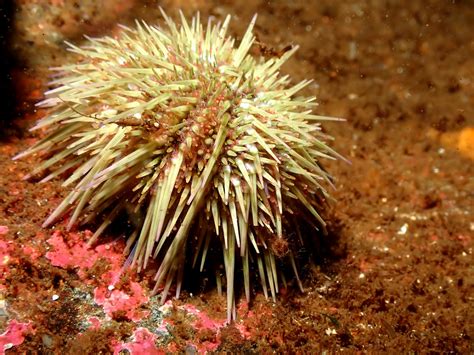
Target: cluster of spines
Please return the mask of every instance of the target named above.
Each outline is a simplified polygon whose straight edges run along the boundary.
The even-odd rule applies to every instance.
[[[125,209],[134,206],[134,212],[144,210],[144,222],[128,239],[127,250],[131,252],[131,264],[141,269],[146,267],[150,257],[160,257],[155,290],[163,286],[162,297],[165,298],[173,281],[177,281],[177,296],[181,288],[185,250],[191,235],[196,239],[193,265],[198,262],[202,271],[212,237],[221,238],[227,286],[228,318],[235,312],[234,287],[236,256],[240,256],[246,297],[250,298],[250,261],[256,262],[263,290],[275,298],[280,283],[275,254],[269,244],[272,238],[282,240],[291,228],[296,230],[301,240],[298,224],[302,218],[317,227],[325,225],[318,211],[330,197],[322,184],[331,184],[331,178],[319,165],[319,160],[339,157],[324,142],[331,138],[322,133],[318,121],[332,119],[313,115],[314,99],[294,96],[311,81],[305,81],[290,87],[288,76],[279,76],[279,68],[295,51],[296,47],[277,58],[257,62],[248,52],[254,40],[252,33],[254,17],[238,47],[234,48],[234,40],[226,35],[230,16],[220,25],[208,24],[205,31],[197,15],[189,26],[183,16],[180,28],[164,14],[168,31],[139,22],[136,29],[125,28],[120,38],[89,39],[89,46],[80,48],[70,44],[70,49],[82,59],[79,63],[55,68],[59,76],[52,83],[56,88],[48,92],[41,106],[54,108],[53,113],[39,122],[33,129],[48,127],[49,135],[19,157],[46,150],[50,155],[32,174],[53,169],[42,181],[50,180],[67,171],[73,171],[63,186],[74,186],[71,192],[44,223],[47,227],[74,206],[68,229],[80,221],[87,223],[104,214],[103,221],[89,242],[93,244],[107,226]],[[300,285],[293,253],[291,249],[287,254]]]

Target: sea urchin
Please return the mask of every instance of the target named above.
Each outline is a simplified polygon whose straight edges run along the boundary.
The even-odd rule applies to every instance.
[[[238,46],[234,46],[234,39],[226,35],[230,16],[221,24],[208,23],[204,30],[197,15],[189,25],[183,16],[180,27],[164,14],[166,29],[139,22],[134,29],[124,27],[120,37],[88,38],[88,44],[80,48],[68,43],[70,50],[77,55],[77,62],[52,69],[57,73],[52,84],[55,88],[45,93],[46,99],[38,105],[52,108],[50,114],[38,122],[32,129],[46,128],[47,136],[17,158],[39,152],[46,156],[31,175],[47,172],[42,182],[70,172],[63,184],[74,188],[44,223],[45,228],[72,209],[67,228],[101,218],[101,223],[89,243],[94,242],[104,229],[125,210],[140,212],[144,216],[127,241],[131,264],[142,270],[153,257],[158,261],[155,292],[161,287],[163,300],[174,281],[179,295],[182,281],[186,247],[191,251],[193,265],[198,264],[202,270],[210,244],[216,241],[222,251],[226,282],[228,318],[235,317],[234,282],[236,269],[242,272],[246,297],[250,298],[250,273],[256,272],[266,296],[269,289],[273,299],[284,277],[278,267],[283,255],[289,261],[299,283],[294,253],[304,242],[300,226],[325,227],[319,212],[330,196],[323,186],[331,183],[331,178],[319,163],[321,159],[333,159],[339,156],[325,144],[330,138],[321,131],[319,121],[333,119],[312,114],[315,104],[315,98],[294,96],[311,81],[305,80],[291,87],[289,77],[279,75],[280,66],[296,51],[296,46],[279,57],[255,59],[248,53],[255,39],[252,33],[254,17]]]

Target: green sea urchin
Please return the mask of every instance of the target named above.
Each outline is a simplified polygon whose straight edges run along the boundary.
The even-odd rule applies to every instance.
[[[255,39],[252,33],[254,18],[238,46],[226,34],[230,16],[221,24],[208,24],[204,30],[198,15],[188,24],[183,16],[180,27],[164,14],[168,29],[137,23],[135,30],[125,27],[120,37],[88,38],[88,44],[80,48],[69,43],[70,50],[78,56],[76,63],[52,69],[58,74],[40,107],[52,107],[51,113],[31,129],[46,128],[48,135],[17,158],[39,152],[48,155],[31,175],[49,171],[42,182],[70,172],[63,184],[74,188],[43,224],[46,228],[72,208],[68,227],[103,218],[90,243],[94,242],[107,226],[123,211],[133,206],[134,211],[142,211],[144,218],[128,239],[127,250],[131,252],[132,264],[140,270],[146,267],[150,258],[157,258],[159,265],[154,293],[161,284],[163,300],[174,281],[180,293],[186,248],[192,248],[192,262],[203,268],[211,241],[221,241],[226,280],[228,319],[235,317],[234,282],[236,267],[242,270],[246,298],[250,298],[250,275],[255,269],[266,296],[268,288],[274,299],[282,280],[278,267],[280,254],[288,258],[300,285],[293,252],[305,241],[300,232],[301,222],[317,227],[325,226],[319,212],[329,197],[323,185],[331,183],[331,177],[320,165],[319,160],[339,157],[325,142],[330,138],[322,132],[319,121],[333,119],[314,115],[313,110],[315,98],[294,96],[311,81],[306,80],[290,87],[288,76],[279,76],[280,66],[296,51],[296,46],[278,58],[256,60],[248,53]]]

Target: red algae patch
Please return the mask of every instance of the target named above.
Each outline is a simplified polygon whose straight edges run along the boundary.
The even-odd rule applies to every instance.
[[[60,231],[55,231],[48,242],[54,249],[46,253],[46,257],[51,261],[52,265],[64,268],[71,268],[78,269],[78,275],[84,282],[89,284],[94,282],[89,276],[90,270],[102,260],[107,266],[107,270],[100,274],[94,276],[99,276],[99,284],[94,290],[94,299],[95,303],[102,306],[106,315],[112,318],[117,317],[125,317],[130,320],[138,321],[148,314],[148,311],[137,310],[148,301],[148,296],[145,295],[145,291],[138,282],[127,280],[126,283],[121,285],[122,290],[115,288],[121,276],[125,274],[123,266],[123,254],[117,246],[118,243],[114,242],[102,244],[96,247],[89,247],[81,234],[75,233],[69,233],[65,239]],[[85,238],[90,238],[91,234],[88,230]]]
[[[25,338],[25,334],[33,332],[32,326],[30,322],[26,323],[22,323],[15,320],[10,320],[7,327],[6,331],[0,335],[0,348],[1,354],[5,354],[5,351],[10,349],[15,346],[22,344]]]
[[[122,270],[120,269],[123,262],[123,257],[121,253],[115,250],[113,243],[102,244],[93,248],[88,246],[81,234],[75,233],[69,233],[64,239],[63,233],[59,231],[55,231],[48,242],[54,249],[46,253],[46,258],[50,260],[52,265],[64,268],[73,268],[78,269],[78,274],[82,279],[86,279],[87,271],[100,259],[106,260],[110,265],[112,272],[102,275],[102,278],[110,282],[117,282]],[[90,238],[92,232],[86,231],[86,237]]]
[[[104,311],[108,316],[113,317],[118,314],[122,314],[127,318],[133,321],[138,321],[148,314],[150,312],[138,310],[140,306],[148,302],[148,298],[139,283],[131,281],[130,284],[130,295],[121,290],[112,289],[111,285],[107,288],[103,286],[97,287],[94,291],[94,299],[97,304],[103,306]]]
[[[197,330],[212,330],[216,331],[223,327],[226,323],[224,319],[218,320],[209,317],[206,312],[203,312],[195,307],[194,305],[187,304],[180,307],[188,313],[192,315],[196,318],[195,321],[191,322],[192,326]]]
[[[92,329],[96,330],[100,329],[101,325],[101,322],[99,318],[94,316],[88,319],[89,324],[90,322],[90,327],[87,329]]]
[[[172,342],[167,345],[167,350],[173,352],[185,345],[190,348],[194,348],[200,353],[205,353],[215,351],[219,349],[227,333],[226,329],[230,326],[225,318],[217,318],[210,316],[208,312],[204,309],[200,309],[192,304],[184,304],[174,307],[170,300],[161,308],[167,317],[164,320],[164,327],[169,327],[171,333],[175,338]],[[241,339],[246,340],[250,338],[250,332],[244,324],[236,322],[231,325],[239,335],[236,336]],[[184,343],[177,340],[182,338],[188,339]],[[174,311],[169,315],[170,310]]]
[[[132,341],[125,343],[121,343],[114,346],[114,354],[121,354],[125,349],[132,355],[138,355],[143,354],[152,355],[165,354],[166,351],[160,350],[156,347],[155,343],[157,336],[149,331],[148,329],[140,327],[135,330],[132,337]]]
[[[8,227],[4,226],[0,226],[0,279],[2,280],[0,283],[0,290],[2,290],[6,287],[3,283],[9,270],[9,266],[15,259],[11,257],[11,253],[14,249],[14,241],[8,241],[3,239],[3,235],[6,235],[8,231]]]

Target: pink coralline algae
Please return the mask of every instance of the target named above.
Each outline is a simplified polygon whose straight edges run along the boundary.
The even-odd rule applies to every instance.
[[[192,315],[196,318],[195,321],[191,322],[194,328],[198,330],[211,330],[216,331],[225,326],[226,322],[225,320],[215,320],[209,317],[206,313],[201,311],[194,306],[195,305],[187,304],[179,308],[184,309],[188,313]]]
[[[39,251],[34,247],[30,245],[24,245],[22,248],[23,253],[29,257],[32,261],[36,261],[41,255],[41,252]]]
[[[8,237],[3,237],[8,234],[9,230],[7,226],[0,226],[0,280],[4,280],[8,269],[8,265],[18,262],[18,259],[11,256],[13,251],[18,248],[16,244],[13,240],[8,240]],[[20,247],[23,253],[29,257],[33,261],[37,260],[41,256],[41,252],[34,247],[33,245],[29,244],[25,245],[21,244]],[[37,240],[41,239],[41,235],[37,235]],[[2,285],[0,283],[0,290]]]
[[[96,330],[100,329],[101,325],[101,323],[100,319],[94,316],[88,319],[88,322],[91,324],[89,328],[92,329]]]
[[[46,253],[46,257],[51,261],[52,265],[64,268],[77,268],[79,276],[83,279],[87,279],[86,272],[100,259],[106,260],[110,265],[112,270],[117,272],[113,275],[103,275],[103,278],[112,278],[117,282],[121,272],[121,266],[123,262],[123,257],[121,253],[114,250],[112,243],[100,245],[94,248],[88,246],[86,242],[80,234],[76,233],[69,233],[65,239],[60,231],[55,231],[48,242],[54,249]],[[91,235],[90,231],[86,231],[86,236],[88,239]]]
[[[51,261],[52,265],[64,268],[73,268],[78,269],[78,274],[84,282],[89,284],[93,281],[89,279],[87,273],[94,264],[100,259],[108,264],[108,270],[99,276],[99,284],[94,291],[94,299],[97,304],[102,305],[105,312],[108,316],[112,317],[115,312],[124,312],[124,316],[133,321],[138,321],[142,318],[147,315],[147,311],[137,309],[149,300],[139,283],[132,281],[127,281],[121,288],[131,290],[126,292],[115,287],[124,273],[123,265],[124,259],[120,247],[114,242],[102,244],[96,247],[89,247],[84,239],[80,234],[74,233],[69,233],[64,239],[61,232],[56,231],[48,241],[54,250],[47,252],[46,257]],[[86,238],[90,238],[91,233],[86,231]]]
[[[12,240],[8,240],[6,236],[10,229],[6,226],[0,226],[0,291],[5,289],[5,285],[4,283],[10,271],[10,266],[19,262],[17,255],[18,247],[16,243]],[[36,249],[31,245],[23,245],[23,243],[20,247],[24,255],[27,255],[33,261],[37,260],[41,256],[41,252]]]
[[[194,319],[190,321],[190,325],[197,331],[205,331],[210,330],[216,337],[212,340],[204,341],[194,344],[199,352],[201,353],[216,351],[221,343],[220,335],[219,334],[222,328],[228,324],[226,320],[222,319],[214,319],[208,316],[208,314],[198,309],[194,305],[188,304],[179,307],[178,308],[185,311],[189,314],[193,316]],[[243,338],[248,338],[250,334],[244,325],[236,324],[235,325]]]
[[[33,331],[31,323],[22,323],[15,320],[10,320],[7,327],[6,331],[0,335],[0,348],[1,354],[5,354],[5,351],[15,346],[22,344],[25,338],[25,334]]]
[[[225,326],[226,322],[225,320],[215,320],[209,317],[206,313],[199,310],[195,307],[191,305],[185,305],[184,308],[187,312],[195,316],[196,320],[190,323],[194,329],[198,330],[210,330],[217,335],[213,340],[205,341],[195,344],[199,352],[203,352],[216,351],[221,342],[218,336],[217,336],[221,328]]]
[[[124,312],[124,315],[129,319],[133,321],[139,321],[150,312],[137,309],[148,301],[148,297],[145,296],[143,289],[138,282],[130,281],[130,295],[120,290],[111,290],[103,286],[96,288],[94,292],[94,299],[97,304],[102,305],[106,314],[112,317],[115,312]]]
[[[8,233],[8,227],[4,226],[0,226],[0,284],[0,291],[6,287],[3,283],[6,277],[9,272],[9,265],[17,261],[11,255],[11,253],[14,249],[14,245],[12,241],[6,241],[1,237],[7,233]]]
[[[11,242],[0,239],[0,270],[8,268],[7,267],[7,265],[11,263],[11,256],[10,254],[13,249],[13,243]]]
[[[122,350],[128,350],[131,355],[154,355],[165,354],[165,352],[161,350],[157,349],[156,344],[155,346],[156,335],[150,332],[148,329],[140,327],[135,330],[131,342],[125,343],[121,343],[114,346],[114,355],[118,355]]]

